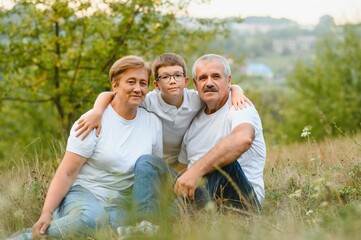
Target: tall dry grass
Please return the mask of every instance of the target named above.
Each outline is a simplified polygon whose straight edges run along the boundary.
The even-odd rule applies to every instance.
[[[161,231],[152,239],[283,239],[359,239],[361,232],[361,134],[334,139],[327,139],[321,142],[312,141],[311,136],[307,136],[302,143],[285,146],[268,146],[268,155],[265,169],[266,199],[263,205],[263,211],[262,215],[245,216],[233,210],[225,209],[217,209],[212,205],[191,215],[182,215],[177,220],[163,219],[161,223]],[[56,168],[54,162],[47,161],[37,159],[30,161],[23,157],[13,163],[13,167],[0,173],[0,239],[19,229],[31,226],[37,218],[40,211],[48,184]],[[117,236],[106,230],[101,230],[89,239],[117,239]],[[60,154],[57,150],[53,159],[58,158]]]

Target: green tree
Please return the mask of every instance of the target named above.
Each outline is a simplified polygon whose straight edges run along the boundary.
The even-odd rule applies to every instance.
[[[355,132],[360,130],[361,118],[361,62],[359,58],[361,55],[361,25],[346,25],[341,28],[339,32],[334,32],[321,40],[317,46],[316,57],[311,65],[307,65],[301,62],[297,64],[290,78],[289,83],[295,94],[294,98],[287,111],[288,126],[287,130],[291,139],[298,138],[303,128],[307,125],[312,125],[312,136],[316,138],[323,137],[326,135],[334,135],[339,132],[337,128],[341,128],[344,132]]]
[[[175,14],[186,8],[190,1],[180,1],[176,3],[169,0],[140,0],[116,1],[104,0],[102,9],[95,7],[91,0],[51,0],[47,1],[39,0],[15,0],[16,5],[10,10],[0,9],[0,102],[2,114],[7,119],[0,119],[1,123],[9,123],[0,127],[9,132],[8,126],[14,132],[23,132],[18,137],[24,138],[32,133],[19,131],[21,127],[26,123],[21,120],[29,120],[32,114],[28,114],[29,118],[24,117],[29,112],[41,114],[38,118],[45,125],[52,126],[52,134],[67,134],[70,127],[79,114],[90,108],[97,94],[102,91],[109,89],[108,70],[114,61],[124,55],[139,55],[150,60],[155,56],[165,51],[177,52],[190,58],[205,51],[208,42],[214,35],[223,33],[222,21],[215,22],[211,20],[197,19],[177,18]],[[39,123],[27,121],[27,127],[36,129]],[[19,124],[11,124],[16,114]]]

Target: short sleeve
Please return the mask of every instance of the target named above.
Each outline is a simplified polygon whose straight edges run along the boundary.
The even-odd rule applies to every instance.
[[[249,106],[246,108],[242,108],[241,110],[237,110],[237,112],[232,106],[232,110],[231,108],[230,112],[231,130],[232,130],[237,126],[242,123],[247,123],[251,124],[254,128],[254,129],[258,129],[259,127],[259,116],[256,110],[253,106]]]
[[[76,136],[75,129],[78,124],[78,120],[77,120],[72,127],[68,138],[66,150],[73,153],[77,154],[83,157],[88,158],[92,155],[94,150],[96,146],[98,137],[97,138],[95,132],[96,130],[95,129],[91,131],[87,137],[83,140],[81,140],[81,136],[77,137]]]

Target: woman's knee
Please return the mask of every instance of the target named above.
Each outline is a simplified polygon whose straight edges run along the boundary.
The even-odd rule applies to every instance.
[[[47,234],[52,238],[62,238],[68,236],[86,235],[91,232],[108,224],[108,219],[104,209],[99,208],[95,206],[86,205],[75,209],[75,207],[72,211],[58,219],[54,219],[47,230]]]
[[[99,207],[85,206],[78,210],[77,214],[79,218],[83,223],[85,225],[88,227],[92,228],[96,228],[108,223],[108,220],[107,215],[104,209]]]

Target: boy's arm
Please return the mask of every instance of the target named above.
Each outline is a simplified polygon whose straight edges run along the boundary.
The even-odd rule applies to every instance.
[[[116,92],[103,92],[98,95],[98,96],[94,104],[93,111],[87,115],[80,118],[78,122],[78,126],[75,128],[76,134],[75,136],[78,137],[82,135],[82,140],[84,140],[91,131],[95,128],[96,128],[96,136],[98,136],[101,130],[101,120],[103,112],[112,100]]]
[[[246,108],[247,106],[247,102],[251,107],[252,105],[252,104],[250,100],[244,95],[243,90],[240,86],[234,84],[232,85],[231,86],[231,96],[232,96],[231,100],[230,109],[233,105],[236,110],[239,109]]]

